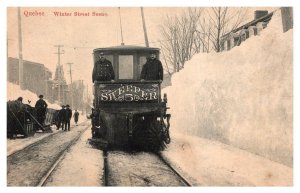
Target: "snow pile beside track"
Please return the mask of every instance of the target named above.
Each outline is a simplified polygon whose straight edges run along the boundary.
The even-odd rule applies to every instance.
[[[280,11],[276,11],[267,28],[263,30],[259,36],[252,37],[230,51],[220,53],[200,54],[194,56],[191,61],[187,62],[184,69],[172,77],[172,87],[168,87],[162,91],[168,93],[168,104],[171,108],[171,133],[175,131],[219,141],[266,157],[270,159],[292,167],[293,163],[293,52],[293,29],[283,34]]]
[[[33,106],[34,106],[37,100],[39,99],[37,95],[28,90],[22,90],[19,85],[18,85],[8,82],[7,85],[7,100],[15,100],[19,97],[23,97],[23,102],[24,104],[28,104],[28,100],[31,101],[30,105]],[[53,104],[45,100],[47,102],[48,106],[48,108],[57,109],[61,109],[61,107],[57,104]]]

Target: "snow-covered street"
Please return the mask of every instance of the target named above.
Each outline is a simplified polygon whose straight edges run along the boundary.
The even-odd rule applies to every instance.
[[[164,157],[185,175],[190,181],[195,183],[195,186],[293,186],[293,169],[284,165],[254,154],[248,152],[219,142],[197,137],[176,134],[172,136],[172,141],[169,147],[163,153]]]
[[[78,141],[66,154],[58,166],[53,172],[47,181],[46,180],[45,186],[102,186],[103,184],[102,180],[103,172],[103,162],[102,151],[98,149],[92,147],[88,142],[88,138],[92,137],[90,129],[87,129]]]
[[[112,151],[108,153],[108,182],[110,186],[186,186],[155,154],[147,152],[131,152],[131,153],[119,151]]]
[[[171,143],[166,150],[162,152],[163,157],[190,182],[194,186],[289,186],[293,185],[293,169],[265,158],[231,146],[214,141],[201,138],[177,134],[173,134]],[[74,146],[68,151],[55,169],[45,183],[45,186],[103,186],[103,167],[103,151],[93,147],[88,143],[88,138],[92,137],[88,128]],[[148,153],[138,152],[134,153],[130,156],[129,154],[120,152],[109,152],[110,174],[110,185],[115,186],[182,186],[175,178],[172,180],[172,174],[155,157],[151,157]],[[9,175],[8,180],[17,180],[19,177]],[[62,131],[57,135],[64,135]],[[32,161],[36,162],[34,157]],[[23,167],[22,164],[17,167]]]
[[[7,157],[7,186],[37,186],[40,182],[43,177],[49,170],[53,164],[68,147],[74,142],[75,142],[79,135],[88,128],[88,125],[83,124],[75,127],[71,127],[71,131],[67,131],[57,132],[54,134],[37,141],[28,146],[23,149],[12,154]]]

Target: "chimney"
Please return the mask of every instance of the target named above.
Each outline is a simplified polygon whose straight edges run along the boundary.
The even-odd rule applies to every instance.
[[[268,11],[266,10],[256,10],[254,13],[254,20],[256,20],[268,14]]]

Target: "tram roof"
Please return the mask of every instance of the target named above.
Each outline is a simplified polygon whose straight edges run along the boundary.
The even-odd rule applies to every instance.
[[[159,48],[149,47],[140,46],[126,45],[121,45],[119,46],[115,46],[103,48],[97,48],[93,50],[94,52],[101,51],[112,51],[110,50],[117,51],[127,50],[134,51],[157,51],[161,50]]]

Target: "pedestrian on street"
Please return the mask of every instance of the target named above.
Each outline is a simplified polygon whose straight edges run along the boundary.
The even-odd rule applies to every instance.
[[[76,108],[74,115],[74,121],[77,127],[78,124],[77,123],[79,119],[79,114],[77,110]]]
[[[60,111],[59,109],[58,115],[58,119],[57,130],[61,129],[59,128],[61,127],[63,131],[65,128],[65,122],[66,118],[65,117],[65,112],[66,110],[64,105],[62,105],[62,109]]]
[[[47,107],[48,106],[46,102],[43,99],[43,95],[39,95],[39,100],[36,102],[35,107],[37,115],[37,121],[41,124],[39,125],[44,126],[44,122],[46,117]],[[44,130],[44,128],[40,128],[43,130]]]
[[[65,116],[66,118],[65,131],[70,131],[70,121],[72,117],[72,111],[69,107],[71,106],[67,105],[66,106]]]

